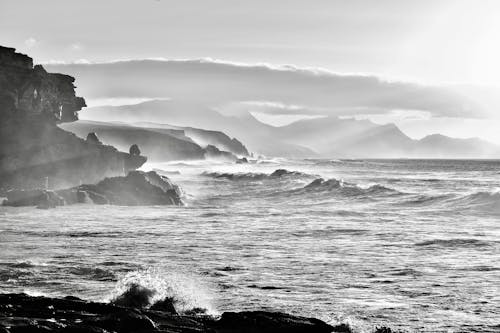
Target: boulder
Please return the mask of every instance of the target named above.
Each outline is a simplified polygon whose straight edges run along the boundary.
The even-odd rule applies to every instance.
[[[161,176],[154,172],[131,171],[127,176],[106,178],[94,185],[87,184],[79,186],[73,189],[80,197],[85,198],[84,202],[88,202],[88,198],[95,204],[107,204],[131,206],[138,205],[182,205],[181,192],[178,186],[174,184],[166,177]],[[78,202],[83,202],[79,198]]]
[[[95,132],[89,132],[86,138],[86,142],[88,143],[95,144],[101,144],[102,146],[102,143],[97,136]]]

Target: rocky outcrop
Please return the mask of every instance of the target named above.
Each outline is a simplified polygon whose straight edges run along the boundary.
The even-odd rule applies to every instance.
[[[25,55],[17,53],[11,48],[0,47],[0,193],[15,188],[33,189],[44,188],[47,182],[50,189],[68,188],[82,183],[94,183],[106,177],[125,175],[128,171],[136,169],[146,162],[145,156],[132,156],[128,153],[120,152],[115,147],[102,145],[92,140],[84,140],[59,128],[56,124],[77,120],[77,112],[86,105],[84,99],[75,95],[74,78],[68,75],[48,73],[39,65],[33,66],[33,60]]]
[[[84,203],[105,204],[122,205],[126,206],[147,205],[182,205],[181,192],[178,186],[173,184],[167,177],[163,177],[152,171],[147,173],[139,171],[132,171],[125,177],[115,177],[107,178],[94,185],[90,184],[81,185],[77,187],[70,189],[58,191],[57,194],[64,198],[66,204]]]
[[[30,190],[10,190],[6,192],[7,199],[3,203],[4,206],[36,206],[39,208],[52,208],[58,206],[75,204],[79,203],[100,204],[108,204],[129,206],[144,205],[182,205],[181,194],[180,188],[171,182],[167,177],[161,176],[153,171],[147,173],[139,171],[133,171],[124,177],[116,177],[106,178],[96,184],[85,184],[72,188],[63,190],[53,191],[38,189]]]
[[[0,332],[10,333],[17,332],[90,332],[100,333],[109,332],[179,332],[246,333],[309,333],[350,332],[345,325],[331,326],[317,319],[295,316],[277,312],[250,311],[242,312],[224,312],[219,319],[207,315],[183,314],[179,315],[170,311],[168,306],[166,310],[138,307],[130,307],[129,303],[117,304],[88,302],[75,297],[58,298],[34,297],[23,294],[0,294]]]
[[[72,121],[77,120],[77,113],[82,107],[86,106],[83,98],[75,96],[74,87],[74,78],[70,76],[56,73],[47,73],[41,65],[37,65],[33,67],[33,63],[32,59],[25,55],[16,53],[14,48],[0,47],[0,110],[2,118],[14,116],[29,116],[40,115],[50,119],[62,121]]]
[[[208,146],[204,148],[204,157],[207,159],[221,159],[231,161],[235,161],[238,159],[235,155],[230,152],[219,150],[216,146],[210,145],[208,145]]]
[[[200,145],[212,145],[217,147],[222,150],[230,152],[236,155],[249,156],[249,153],[246,147],[239,140],[235,138],[231,138],[223,132],[219,131],[215,131],[200,129],[189,127],[182,128],[186,135],[191,138]]]

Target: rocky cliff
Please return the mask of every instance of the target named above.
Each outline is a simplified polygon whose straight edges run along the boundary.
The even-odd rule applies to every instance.
[[[84,99],[75,95],[74,78],[68,75],[48,73],[39,65],[33,66],[33,61],[30,57],[15,52],[13,48],[0,47],[0,192],[13,188],[35,188],[48,186],[52,188],[65,188],[85,183],[94,183],[106,177],[125,175],[129,170],[133,170],[145,163],[146,158],[142,156],[133,156],[127,153],[120,152],[114,147],[86,141],[57,127],[58,123],[78,120],[78,111],[86,105]]]

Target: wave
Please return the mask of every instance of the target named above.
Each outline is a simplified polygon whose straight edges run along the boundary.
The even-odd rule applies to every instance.
[[[389,195],[394,195],[403,194],[403,193],[391,188],[378,184],[372,185],[367,187],[363,187],[356,184],[345,182],[343,180],[331,179],[326,180],[322,178],[318,178],[313,181],[305,186],[299,191],[303,192],[307,192],[311,193],[318,192],[337,192],[345,196],[366,196]]]
[[[451,194],[443,194],[441,195],[417,195],[412,198],[412,199],[402,202],[403,205],[413,205],[417,206],[422,205],[432,204],[440,202],[451,199],[455,196]]]
[[[237,181],[242,180],[257,181],[267,179],[276,179],[295,178],[306,177],[310,178],[315,176],[297,171],[291,171],[284,169],[277,169],[270,174],[262,173],[255,173],[251,172],[245,173],[232,173],[210,172],[204,172],[200,175],[208,177],[222,179],[233,180]]]
[[[69,274],[78,275],[89,277],[93,280],[102,281],[116,281],[116,276],[112,271],[105,269],[97,267],[76,266],[78,267],[72,267],[65,269]]]
[[[480,191],[465,195],[461,195],[450,193],[435,195],[415,195],[410,199],[400,203],[403,205],[418,206],[435,205],[440,204],[445,209],[475,210],[490,213],[500,213],[500,192],[496,190],[490,192],[484,191]]]
[[[178,313],[202,312],[214,315],[218,313],[212,303],[212,297],[207,287],[197,277],[187,274],[181,274],[168,272],[155,268],[131,272],[125,275],[117,284],[108,301],[125,304],[138,304],[142,307],[150,307],[165,301],[170,301]]]
[[[464,247],[471,248],[475,248],[488,247],[493,245],[489,242],[477,239],[463,238],[453,238],[451,239],[434,239],[415,243],[415,246],[420,247],[434,247],[457,248]]]
[[[498,190],[489,192],[485,191],[481,191],[466,195],[457,199],[457,203],[477,205],[487,205],[493,208],[497,208],[500,212],[500,191]]]
[[[218,179],[237,180],[246,180],[255,181],[264,179],[268,177],[268,175],[264,173],[230,173],[210,172],[204,172],[200,175],[204,176]]]

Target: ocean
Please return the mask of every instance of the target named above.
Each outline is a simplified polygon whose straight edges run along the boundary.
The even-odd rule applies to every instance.
[[[217,161],[179,162],[146,165],[166,175],[183,189],[185,206],[124,207],[114,206],[78,205],[47,209],[0,207],[0,292],[24,292],[34,295],[64,296],[73,295],[89,300],[108,301],[121,293],[133,282],[155,290],[157,298],[174,297],[179,311],[202,308],[215,315],[224,311],[265,309],[315,317],[331,323],[348,323],[356,332],[370,332],[377,324],[413,332],[500,332],[500,161],[434,160],[304,160],[270,159],[247,164],[234,164]]]

